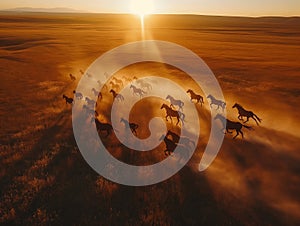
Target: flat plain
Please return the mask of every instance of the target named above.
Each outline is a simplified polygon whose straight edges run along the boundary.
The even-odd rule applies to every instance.
[[[251,120],[246,124],[253,127],[253,131],[245,131],[245,138],[232,139],[232,135],[226,134],[221,150],[212,165],[204,172],[198,172],[198,166],[209,135],[209,107],[207,98],[203,107],[197,106],[202,129],[196,151],[187,165],[170,179],[155,185],[143,187],[129,187],[113,183],[100,176],[86,163],[77,147],[72,130],[72,109],[62,98],[63,93],[71,97],[81,76],[80,70],[85,71],[92,62],[102,54],[120,45],[142,40],[139,18],[133,15],[90,14],[0,13],[0,71],[1,75],[0,92],[0,163],[0,224],[50,225],[243,225],[300,225],[300,152],[299,106],[300,94],[300,19],[296,17],[285,18],[275,17],[250,18],[185,15],[154,15],[146,17],[144,38],[174,42],[191,50],[201,57],[211,69],[220,83],[227,105],[227,117],[238,122],[237,111],[231,108],[236,102],[253,111],[263,120],[259,127]],[[198,89],[184,72],[171,66],[158,63],[145,62],[127,67],[118,72],[119,76],[140,77],[151,74],[170,78],[186,90],[191,87]],[[102,133],[101,138],[115,157],[130,163],[147,164],[165,159],[163,142],[157,149],[145,154],[138,154],[122,146],[113,134],[106,138]],[[131,117],[141,126],[138,131],[140,139],[149,136],[148,125],[141,125],[155,115],[164,116],[164,112],[159,109],[161,102],[147,100],[139,102],[132,111]],[[110,93],[103,89],[103,99],[98,110],[104,120],[108,122],[112,98]],[[76,77],[76,81],[70,80],[69,73]],[[145,106],[153,110],[146,112]]]

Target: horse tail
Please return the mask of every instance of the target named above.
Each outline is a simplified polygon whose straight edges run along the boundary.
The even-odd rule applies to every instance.
[[[249,130],[254,130],[251,126],[241,125],[244,127]]]
[[[260,119],[257,115],[253,113],[253,115],[261,124],[262,119]]]

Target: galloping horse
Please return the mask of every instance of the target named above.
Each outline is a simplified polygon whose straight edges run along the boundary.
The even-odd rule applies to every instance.
[[[73,104],[73,98],[70,98],[63,94],[63,100],[64,98],[66,102],[66,106],[68,104]]]
[[[74,90],[73,89],[73,93],[78,100],[84,99],[83,98],[83,94],[79,92],[77,92]]]
[[[103,84],[99,79],[97,82],[99,86],[104,88],[104,89],[108,90],[108,88],[106,84]]]
[[[115,83],[123,87],[124,85],[122,80],[115,77],[113,77],[112,80],[116,82]]]
[[[136,87],[137,86],[131,85],[130,86],[130,90],[132,87],[133,91],[133,94],[139,95],[140,97],[140,98],[145,94],[147,93],[141,89]]]
[[[200,95],[195,93],[193,90],[190,89],[186,92],[189,93],[190,93],[191,97],[191,101],[194,99],[198,101],[195,103],[199,103],[200,101],[201,107],[203,103],[204,105],[203,97]]]
[[[149,83],[142,80],[137,80],[136,83],[140,85],[142,88],[146,88],[148,92],[153,89],[152,88],[151,84],[149,84]]]
[[[171,120],[172,123],[172,117],[176,117],[177,118],[177,122],[176,125],[178,125],[180,120],[181,120],[182,124],[184,124],[185,114],[182,113],[182,112],[174,110],[167,105],[166,104],[162,104],[161,109],[163,109],[163,107],[166,111],[166,121],[168,121],[168,116]]]
[[[170,107],[174,106],[172,107],[176,106],[175,105],[179,107],[179,111],[180,109],[183,110],[184,102],[180,100],[178,100],[169,95],[165,98],[168,100],[169,99],[171,103]]]
[[[70,74],[69,75],[71,80],[74,81],[76,80],[76,77],[74,75]]]
[[[96,105],[97,107],[97,103],[93,100],[88,97],[86,97],[85,100],[87,103],[87,104],[92,106]]]
[[[167,136],[162,135],[160,139],[158,140],[162,141],[162,140],[164,141],[166,146],[166,150],[164,150],[164,152],[166,156],[171,155],[171,153],[173,153],[177,145],[171,140],[167,138]]]
[[[214,96],[210,95],[209,96],[208,94],[207,99],[210,99],[211,100],[210,107],[212,107],[212,105],[216,105],[218,106],[217,109],[218,110],[220,106],[224,112],[225,106],[226,108],[226,103],[221,100],[216,99]]]
[[[249,121],[249,118],[255,119],[253,120],[255,121],[257,125],[259,125],[258,122],[262,123],[261,122],[261,119],[255,114],[251,111],[249,111],[245,110],[242,106],[236,103],[235,103],[232,108],[237,108],[238,110],[238,114],[239,114],[238,118],[239,120],[243,120],[243,117],[247,117],[247,120],[243,122],[245,123]]]
[[[239,122],[234,122],[227,119],[223,116],[219,114],[217,114],[214,119],[220,119],[223,125],[222,131],[226,130],[227,133],[232,133],[232,132],[228,130],[236,130],[236,134],[237,133],[233,138],[234,139],[240,134],[242,135],[242,139],[244,136],[242,131],[240,130],[244,127],[249,130],[253,130],[253,128],[249,126],[244,125]],[[225,126],[226,123],[226,128]]]
[[[124,76],[122,76],[122,78],[124,81],[129,83],[132,82],[132,79],[128,77]]]
[[[164,152],[166,156],[171,155],[172,152],[173,154],[177,146],[177,150],[180,155],[180,160],[182,157],[186,159],[188,158],[188,150],[182,145],[174,143],[172,140],[167,138],[167,136],[162,135],[159,140],[164,142],[166,146],[166,150],[164,150]]]
[[[124,101],[124,99],[123,95],[117,93],[115,90],[111,89],[110,92],[111,94],[112,92],[113,98],[114,99],[116,99],[120,101]]]
[[[116,90],[120,90],[120,86],[116,83],[113,82],[113,81],[110,81],[109,85],[110,84],[112,89]]]
[[[106,131],[107,135],[106,133],[106,138],[110,133],[112,130],[113,132],[113,128],[111,124],[107,123],[102,123],[97,119],[99,118],[95,118],[93,117],[91,121],[91,123],[94,119],[95,120],[96,126],[98,132],[105,131]]]
[[[132,134],[133,132],[136,136],[137,134],[136,128],[137,130],[139,126],[137,124],[133,123],[131,123],[127,120],[123,118],[121,118],[120,122],[123,122],[126,128],[130,128],[130,129],[132,132]]]
[[[186,145],[184,146],[189,147],[191,143],[193,146],[194,148],[195,146],[195,142],[191,140],[187,137],[183,137],[183,136],[181,137],[175,133],[169,130],[168,131],[166,135],[167,136],[171,136],[174,143],[178,144],[180,139],[181,139],[183,145]]]

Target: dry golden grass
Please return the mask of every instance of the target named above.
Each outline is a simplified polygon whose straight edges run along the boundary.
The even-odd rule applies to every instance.
[[[245,133],[245,139],[232,140],[228,134],[216,160],[206,172],[199,173],[197,167],[206,143],[210,126],[206,123],[210,118],[205,110],[198,107],[201,125],[201,138],[196,152],[186,167],[167,181],[152,186],[136,188],[115,184],[100,177],[89,167],[80,154],[73,137],[71,119],[71,106],[66,106],[62,98],[63,93],[71,96],[81,75],[78,70],[84,70],[101,54],[117,46],[141,39],[138,17],[126,15],[71,14],[20,14],[0,13],[0,69],[1,73],[0,94],[0,145],[0,223],[13,224],[46,225],[51,224],[110,225],[163,225],[296,225],[300,220],[300,189],[299,119],[299,77],[300,47],[299,18],[244,18],[160,15],[147,17],[145,23],[147,29],[145,33],[146,39],[158,39],[177,43],[190,49],[203,58],[218,78],[226,99],[229,119],[237,119],[236,111],[230,107],[237,101],[252,110],[264,120],[259,128],[252,122],[248,123],[255,127],[255,131]],[[110,144],[109,149],[114,156],[125,161],[143,164],[163,159],[162,145],[156,151],[138,155],[120,145],[112,135],[105,142]],[[185,88],[192,83],[182,82],[182,78],[187,75],[176,69],[165,65],[147,63],[125,68],[120,74],[130,71],[140,76],[150,71],[173,79]],[[139,103],[132,112],[139,124],[146,119],[136,117],[145,103]],[[109,109],[111,105],[111,96],[105,93],[101,109]],[[149,131],[145,127],[139,136],[146,137]],[[103,111],[101,116],[109,122],[109,114]],[[69,77],[70,72],[78,79],[73,83]],[[164,113],[153,111],[147,117]]]

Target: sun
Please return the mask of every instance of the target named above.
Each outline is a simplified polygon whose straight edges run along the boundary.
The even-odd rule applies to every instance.
[[[139,15],[142,17],[145,15],[152,14],[154,10],[154,7],[153,0],[131,0],[131,13]]]

